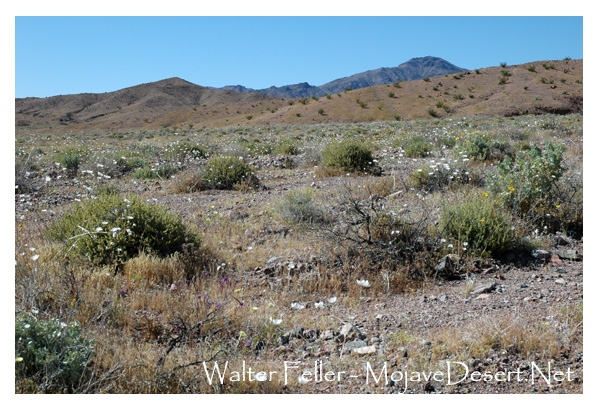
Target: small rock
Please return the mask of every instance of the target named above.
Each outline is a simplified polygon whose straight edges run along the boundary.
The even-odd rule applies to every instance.
[[[441,295],[438,299],[439,301],[444,302],[448,300],[449,298],[449,296],[445,295]]]
[[[551,253],[549,251],[543,250],[533,250],[532,252],[532,256],[536,259],[544,261],[549,261],[551,257]]]
[[[559,278],[555,280],[555,283],[558,284],[564,285],[566,282],[563,278]]]
[[[350,341],[344,344],[344,350],[348,351],[365,347],[368,345],[365,341],[361,340],[353,340],[355,341]]]
[[[372,346],[367,346],[359,348],[355,348],[353,351],[354,353],[362,355],[371,354],[376,353],[376,347],[371,345]]]
[[[564,265],[563,261],[560,258],[557,254],[552,254],[551,257],[550,261],[552,266],[555,267],[563,267]]]
[[[565,237],[560,235],[555,237],[555,244],[558,245],[570,245],[571,243],[571,241]]]
[[[334,338],[334,334],[333,330],[329,330],[331,329],[324,331],[324,332],[321,337],[324,340],[330,340]]]
[[[280,259],[281,261],[281,257],[276,256],[271,258],[265,263],[268,264],[273,264],[279,261]]]
[[[582,260],[582,255],[579,254],[576,250],[572,249],[567,249],[569,250],[563,250],[565,251],[559,250],[553,251],[553,253],[557,255],[562,259],[569,260],[578,261]]]
[[[435,270],[437,274],[442,278],[449,279],[455,278],[457,273],[459,270],[460,257],[456,254],[448,254],[440,259],[437,264]]]
[[[492,283],[491,283],[480,285],[474,288],[470,293],[470,295],[485,294],[491,293],[492,292],[497,288],[498,284],[494,282]]]
[[[490,295],[491,294],[486,294],[484,293],[479,295],[475,298],[478,300],[487,299]]]
[[[357,338],[359,339],[363,339],[364,337],[354,325],[350,323],[345,323],[347,324],[344,324],[341,330],[339,335],[337,337],[338,342],[342,342]]]

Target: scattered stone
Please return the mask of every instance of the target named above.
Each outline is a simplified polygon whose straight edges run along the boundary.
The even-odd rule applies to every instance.
[[[571,241],[567,238],[564,236],[560,235],[555,237],[555,244],[559,246],[560,245],[571,245]]]
[[[579,254],[576,250],[572,249],[567,249],[569,250],[557,250],[553,251],[553,253],[560,257],[559,258],[567,260],[579,261],[582,260],[582,255]]]
[[[551,259],[550,261],[552,266],[555,267],[563,267],[564,265],[563,261],[560,258],[557,254],[553,254],[551,255]]]
[[[356,349],[359,349],[367,346],[368,345],[365,341],[361,340],[353,340],[353,341],[346,342],[344,346],[344,350],[349,351]]]
[[[333,330],[329,330],[331,329],[327,330],[321,335],[321,338],[324,340],[330,340],[334,338],[334,334]]]
[[[556,285],[557,284],[564,285],[566,283],[565,279],[561,278],[559,278],[555,280]]]
[[[376,347],[371,345],[372,346],[367,346],[359,348],[355,348],[353,351],[354,353],[362,355],[371,354],[376,353]]]
[[[549,261],[551,257],[551,253],[549,251],[543,250],[533,250],[532,252],[532,256],[536,259],[544,261]]]
[[[448,254],[440,259],[437,264],[435,270],[438,276],[445,279],[451,279],[456,278],[459,270],[460,257],[456,254]]]
[[[340,333],[337,337],[338,342],[343,342],[354,339],[363,339],[364,337],[354,325],[350,323],[345,323],[341,329]]]
[[[281,260],[283,258],[276,256],[271,258],[265,263],[268,264],[273,264]]]
[[[491,283],[480,285],[474,288],[470,293],[470,295],[485,294],[487,294],[492,292],[497,289],[498,284],[494,282],[492,283]]]
[[[486,294],[484,293],[479,295],[475,298],[478,300],[487,299],[490,295],[491,294]]]
[[[438,299],[439,301],[444,302],[448,300],[449,298],[449,296],[447,295],[441,295]]]

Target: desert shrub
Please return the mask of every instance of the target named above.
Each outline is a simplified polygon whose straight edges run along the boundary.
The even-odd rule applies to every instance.
[[[323,208],[316,204],[310,191],[301,191],[289,194],[285,196],[277,208],[277,211],[280,217],[288,224],[306,225],[324,223],[328,221]]]
[[[116,184],[105,184],[98,187],[97,187],[96,191],[97,195],[101,196],[110,195],[116,195],[120,194],[120,191]]]
[[[80,328],[77,323],[66,324],[57,319],[41,320],[28,313],[20,313],[15,320],[15,374],[17,382],[27,380],[43,392],[72,392],[82,381],[86,369],[91,358],[94,354],[94,341],[82,337]]]
[[[76,206],[48,229],[48,238],[65,243],[67,249],[85,256],[94,264],[120,263],[143,252],[160,256],[166,256],[181,250],[182,246],[187,243],[199,243],[197,237],[187,229],[178,217],[172,214],[165,208],[147,203],[137,198],[125,199],[117,195],[104,195],[84,202]]]
[[[203,146],[185,141],[179,141],[171,144],[167,151],[172,156],[178,159],[196,159],[207,158],[209,155],[208,149]]]
[[[81,159],[80,155],[76,152],[72,150],[68,150],[60,157],[60,163],[63,167],[67,169],[70,174],[76,174],[78,170],[81,163]]]
[[[482,256],[492,255],[498,257],[517,246],[517,238],[511,223],[510,216],[505,212],[492,200],[488,196],[481,199],[469,199],[456,203],[448,204],[443,207],[439,223],[439,228],[441,233],[457,243],[457,247],[464,249],[464,253],[473,255]]]
[[[133,174],[134,178],[143,180],[148,179],[157,179],[155,178],[167,179],[173,176],[179,171],[178,168],[169,163],[164,163],[155,168],[147,166],[142,168],[137,169]]]
[[[412,157],[426,157],[430,156],[434,148],[433,144],[427,141],[423,137],[417,136],[413,136],[402,145],[406,155]]]
[[[341,168],[346,171],[366,171],[373,167],[373,161],[372,150],[367,144],[352,140],[345,140],[340,143],[333,143],[328,145],[324,150],[322,154],[322,167]]]
[[[138,169],[133,173],[133,177],[137,179],[141,179],[141,180],[157,178],[157,174],[155,172],[151,167],[147,166],[142,168]]]
[[[201,172],[202,188],[223,189],[234,189],[236,184],[240,184],[247,180],[251,181],[253,185],[257,185],[257,178],[254,174],[253,168],[238,158],[230,156],[212,157]]]
[[[164,163],[157,167],[155,171],[157,176],[161,178],[167,179],[171,177],[176,174],[179,170],[177,167],[169,163]]]
[[[410,186],[414,188],[425,190],[430,192],[465,185],[481,185],[483,181],[482,177],[477,173],[473,172],[467,168],[460,165],[457,166],[450,163],[439,164],[433,163],[430,167],[417,169],[409,175],[408,180]]]
[[[289,139],[285,139],[280,141],[274,149],[276,153],[288,156],[295,155],[299,154],[299,146],[296,141]]]
[[[578,167],[582,168],[581,164],[574,164],[571,168],[567,170],[559,180],[554,185],[550,196],[542,203],[538,205],[538,209],[534,210],[538,221],[538,225],[543,227],[547,226],[549,230],[553,232],[558,230],[576,238],[580,238],[583,233],[583,177],[581,171],[577,172]]]
[[[503,204],[517,213],[523,215],[541,204],[551,200],[555,185],[562,175],[564,171],[562,164],[563,152],[563,146],[546,143],[544,152],[538,146],[533,146],[525,152],[518,152],[514,159],[507,157],[497,165],[497,171],[489,175],[487,179],[487,184],[491,192],[500,198]]]
[[[454,150],[465,158],[468,158],[474,160],[487,160],[491,154],[491,140],[486,136],[480,134],[476,134],[459,140]]]
[[[137,157],[125,157],[123,156],[116,159],[116,166],[118,171],[122,173],[127,173],[132,171],[146,166],[147,162],[141,158]]]

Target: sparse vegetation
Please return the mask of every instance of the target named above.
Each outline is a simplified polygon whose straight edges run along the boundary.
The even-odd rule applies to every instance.
[[[400,100],[394,83],[317,102],[264,97],[214,106],[208,100],[180,114],[143,113],[113,124],[109,114],[97,121],[48,127],[34,123],[15,127],[15,393],[311,393],[328,386],[339,392],[400,392],[402,385],[301,384],[292,369],[288,386],[277,380],[206,383],[203,360],[210,371],[217,362],[232,369],[272,370],[295,358],[322,362],[325,369],[345,371],[367,360],[374,365],[397,358],[401,369],[434,371],[445,361],[461,361],[473,370],[505,371],[534,361],[551,361],[556,370],[573,367],[575,381],[538,385],[409,383],[410,392],[578,392],[582,391],[583,126],[581,61],[555,61],[555,76],[547,72],[544,84],[523,65],[512,67],[507,87],[496,87],[500,67],[450,75],[402,83]],[[76,175],[60,160],[70,150],[80,158]],[[370,354],[360,354],[350,346],[365,345]],[[37,343],[22,340],[34,329]],[[46,365],[37,368],[29,350]],[[72,330],[72,342],[57,334]],[[86,131],[95,124],[105,124],[106,129]],[[369,103],[362,109],[355,101]]]

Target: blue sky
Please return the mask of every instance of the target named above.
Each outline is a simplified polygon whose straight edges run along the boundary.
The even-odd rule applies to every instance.
[[[583,17],[15,17],[15,97],[39,97],[87,92],[108,92],[139,84],[176,76],[200,85],[217,87],[238,84],[253,88],[263,88],[303,82],[319,85],[335,79],[371,69],[396,66],[414,57],[432,56],[441,57],[458,66],[471,69],[498,65],[502,62],[517,64],[540,60],[571,58],[583,59]]]

